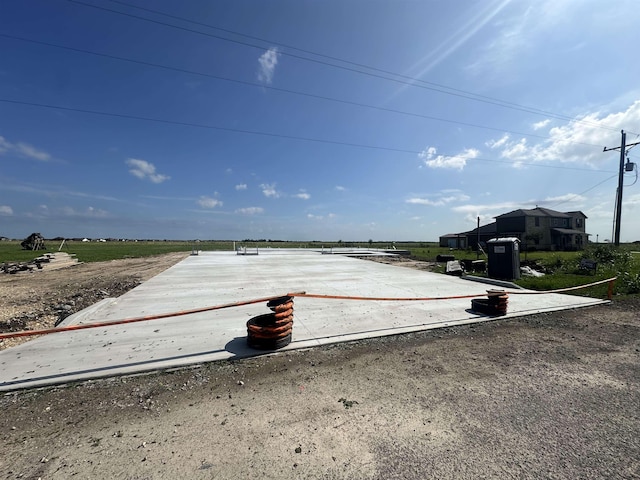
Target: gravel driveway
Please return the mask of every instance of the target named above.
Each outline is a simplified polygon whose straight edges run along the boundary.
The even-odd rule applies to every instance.
[[[550,479],[640,478],[640,299],[633,298],[607,305],[336,345],[142,376],[98,381],[44,390],[9,394],[0,400],[1,478],[236,479],[242,478],[369,479],[466,479],[489,478]]]

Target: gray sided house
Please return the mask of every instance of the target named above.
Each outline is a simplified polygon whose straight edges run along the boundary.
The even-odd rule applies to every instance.
[[[496,217],[497,237],[516,237],[520,239],[523,249],[532,250],[581,250],[588,244],[588,235],[585,229],[586,215],[579,211],[561,212],[539,207],[532,209],[519,209]]]
[[[454,249],[467,249],[467,236],[464,232],[459,234],[447,234],[439,237],[439,247],[446,247]]]
[[[496,222],[481,226],[470,231],[465,233],[468,239],[468,245],[473,251],[477,250],[478,242],[479,242],[482,248],[486,250],[486,245],[487,241],[491,239],[496,238],[497,234],[497,229]]]

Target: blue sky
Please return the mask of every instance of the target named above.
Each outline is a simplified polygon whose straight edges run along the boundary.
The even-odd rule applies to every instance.
[[[435,240],[442,234],[465,231],[511,210],[541,206],[562,211],[583,210],[592,240],[611,239],[619,154],[602,148],[619,146],[621,128],[628,132],[627,142],[640,141],[640,64],[635,60],[640,14],[636,1],[541,0],[431,1],[253,1],[31,0],[0,3],[0,235],[22,239],[34,231],[51,236],[191,239],[378,240]],[[637,170],[625,176],[621,241],[640,240],[640,189],[635,183]],[[631,162],[640,162],[640,146],[628,152]]]

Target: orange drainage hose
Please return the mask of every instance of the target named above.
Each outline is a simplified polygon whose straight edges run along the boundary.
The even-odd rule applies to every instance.
[[[1,333],[0,338],[1,339],[41,335],[93,328],[106,327],[114,325],[127,324],[192,314],[210,311],[265,302],[283,297],[279,295],[244,301],[236,302],[201,308],[176,312],[161,314],[112,321],[98,322],[87,324],[72,325],[47,329],[28,331]],[[304,292],[299,292],[289,295],[297,295],[304,294]]]
[[[48,334],[125,324],[173,317],[210,311],[271,301],[284,296],[280,295],[207,307],[155,315],[113,321],[97,322],[89,324],[73,325],[41,330],[1,333],[0,340],[4,339]],[[286,293],[286,296],[325,299],[350,300],[389,301],[428,301],[475,298],[485,297],[485,294],[465,295],[441,297],[394,297],[368,297],[308,294],[304,292]],[[558,293],[576,290],[602,284],[609,282],[608,299],[611,300],[613,292],[613,286],[617,277],[579,286],[545,291],[508,291],[509,294],[529,295],[540,294]]]
[[[367,297],[351,296],[329,295],[301,293],[289,293],[288,296],[324,299],[351,300],[391,301],[431,301],[440,300],[463,299],[485,297],[487,294],[480,294],[438,297],[413,297],[409,298],[395,297]],[[557,293],[581,289],[609,282],[609,299],[611,299],[613,284],[618,277],[614,277],[608,279],[599,281],[584,285],[559,289],[543,291],[529,291],[509,290],[507,293],[511,295],[515,294],[526,295],[544,294]]]

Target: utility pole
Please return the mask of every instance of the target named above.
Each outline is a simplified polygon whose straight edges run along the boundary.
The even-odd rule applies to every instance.
[[[614,245],[619,247],[620,241],[621,216],[623,192],[624,176],[625,166],[624,161],[626,153],[626,148],[632,146],[640,144],[640,142],[627,145],[626,142],[626,133],[621,129],[621,146],[612,148],[604,148],[603,152],[620,149],[620,161],[618,185],[616,201],[615,216]]]
[[[480,255],[480,216],[478,216],[477,219],[477,239],[476,237],[477,245],[477,249],[476,247],[477,253],[477,260],[479,259]]]

